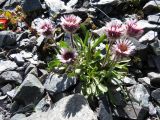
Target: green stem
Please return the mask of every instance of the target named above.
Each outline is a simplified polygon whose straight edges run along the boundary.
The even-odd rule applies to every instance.
[[[70,35],[70,39],[72,48],[75,48],[73,37],[73,36],[72,32]]]
[[[103,62],[102,67],[106,67],[105,66],[107,60],[109,62],[108,58],[109,60],[109,53],[110,49],[113,44],[113,41],[109,41],[109,46],[107,50],[106,55]]]
[[[58,46],[56,42],[53,37],[53,35],[51,38],[54,42],[57,54],[58,53],[60,53]]]

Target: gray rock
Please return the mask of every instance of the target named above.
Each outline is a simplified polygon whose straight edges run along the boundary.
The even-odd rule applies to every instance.
[[[135,85],[129,88],[130,90],[129,91],[131,95],[131,97],[132,97],[134,101],[139,103],[143,106],[148,107],[149,103],[149,96],[150,96],[147,89],[141,84],[136,84],[138,85]]]
[[[159,73],[151,72],[150,73],[149,72],[147,76],[152,80],[153,79],[159,79],[160,81],[160,74]]]
[[[0,6],[1,6],[7,1],[5,0],[1,0],[0,2]]]
[[[35,110],[36,112],[39,111],[43,112],[49,110],[47,109],[51,108],[51,97],[50,99],[49,95],[47,95],[36,105]]]
[[[160,59],[160,55],[158,56],[152,56],[152,58],[156,67],[158,71],[159,73],[160,71],[160,61],[159,63]]]
[[[12,60],[13,58],[17,64],[18,65],[22,65],[26,62],[25,61],[22,55],[18,53],[16,54],[12,54],[9,56]]]
[[[19,34],[16,41],[18,42],[26,38],[28,38],[29,31],[27,30],[23,32],[24,33]]]
[[[23,79],[20,73],[19,73],[15,71],[5,71],[7,72],[2,72],[4,73],[0,74],[0,80],[1,78],[0,83],[3,83],[14,82],[18,84],[22,83],[22,79]]]
[[[156,107],[157,113],[160,118],[160,107]]]
[[[10,120],[20,120],[26,118],[25,114],[16,114],[12,117],[11,118]]]
[[[1,65],[0,69],[0,73],[5,71],[8,70],[14,70],[18,67],[16,63],[9,60],[6,61],[0,60],[0,67]]]
[[[72,77],[73,78],[68,78],[66,74],[60,75],[52,73],[53,74],[50,74],[47,78],[45,84],[44,82],[44,86],[46,89],[47,90],[54,93],[59,93],[64,91],[76,84],[77,82],[76,78]]]
[[[44,36],[40,36],[37,40],[37,46],[40,47],[44,41],[45,40]]]
[[[3,7],[3,9],[13,9],[18,5],[20,5],[22,0],[5,0],[7,1]]]
[[[45,0],[45,2],[50,9],[52,11],[56,13],[60,13],[58,12],[62,10],[71,9],[71,10],[73,9],[69,6],[68,8],[63,1],[59,0],[58,0],[55,2],[56,1]]]
[[[148,77],[149,77],[151,81],[151,85],[155,87],[160,87],[160,81],[159,83],[160,79],[160,74],[159,73],[151,72],[149,74],[148,72]]]
[[[138,81],[145,85],[148,84],[146,85],[150,85],[150,78],[149,77],[145,77],[143,78],[138,78]]]
[[[153,104],[150,102],[149,105],[149,114],[152,115],[156,115],[157,111]]]
[[[124,77],[124,79],[122,80],[125,84],[129,85],[133,85],[137,83],[134,78],[128,77]]]
[[[12,89],[12,90],[7,92],[7,95],[12,98],[14,98],[16,93],[17,88],[16,88]]]
[[[24,51],[24,50],[19,53],[23,56],[24,59],[32,58],[33,56],[34,55],[30,52]]]
[[[6,31],[0,31],[0,47],[11,46],[16,44],[16,34],[14,32]]]
[[[19,87],[16,92],[16,94],[14,98],[15,101],[20,101],[24,103],[26,105],[30,104],[31,103],[35,103],[39,102],[39,101],[43,95],[44,93],[44,88],[42,84],[41,83],[38,78],[37,78],[33,75],[32,74],[28,74],[24,81],[23,82]]]
[[[156,14],[154,15],[149,15],[148,17],[148,21],[151,23],[160,24],[160,15]]]
[[[65,97],[63,98],[56,103],[53,109],[46,112],[38,112],[33,114],[27,118],[21,120],[97,120],[97,119],[94,113],[90,108],[86,100],[83,96],[79,95],[71,95],[67,97]]]
[[[120,107],[117,107],[116,111],[115,109],[114,111],[116,116],[123,118],[127,118],[133,120],[144,120],[144,119],[148,113],[148,110],[136,103],[133,103],[133,107],[131,103],[128,103],[124,108]]]
[[[152,98],[160,104],[160,88],[157,89],[153,91],[152,92],[151,94]]]
[[[158,40],[157,40],[149,45],[151,46],[151,47],[156,55],[160,55],[160,41]]]
[[[112,115],[111,109],[109,103],[107,98],[106,100],[106,96],[104,96],[100,98],[99,103],[99,107],[97,111],[98,113],[99,120],[113,120]]]
[[[154,31],[150,31],[148,32],[139,39],[139,42],[151,41],[155,40],[155,39],[158,35],[158,33]]]
[[[26,38],[27,39],[24,39],[20,41],[20,46],[19,44],[20,48],[32,48],[36,45],[36,41],[35,40]]]
[[[1,90],[3,93],[4,94],[5,94],[12,89],[12,85],[8,84],[7,84],[1,88]]]
[[[156,3],[155,0],[150,0],[148,3],[147,2],[143,8],[144,14],[148,14],[146,15],[157,13],[155,12],[159,12],[159,8],[160,2],[159,0],[156,0]],[[158,3],[158,7],[157,5]]]
[[[25,71],[25,75],[27,75],[32,69],[36,68],[36,66],[32,64],[29,64],[26,69]]]
[[[22,5],[22,9],[23,7],[24,12],[30,12],[35,11],[42,10],[42,8],[40,0],[33,0],[35,1],[27,0],[23,0]]]
[[[132,43],[137,47],[135,49],[138,51],[145,51],[147,49],[147,45],[141,43],[136,39],[132,38]]]
[[[91,0],[90,3],[90,4],[95,5],[103,5],[117,3],[121,1],[122,0],[100,0],[96,1],[98,0],[94,1],[96,0]]]
[[[141,27],[142,28],[147,31],[152,30],[159,31],[160,27],[160,25],[152,24],[150,23],[146,20],[140,20],[137,22],[137,26]]]

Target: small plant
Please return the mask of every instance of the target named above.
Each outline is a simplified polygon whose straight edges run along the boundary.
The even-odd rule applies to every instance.
[[[69,16],[61,18],[61,25],[64,31],[71,35],[70,42],[61,41],[56,44],[57,54],[53,57],[54,59],[48,63],[48,69],[51,71],[58,68],[60,69],[69,76],[73,76],[77,78],[82,84],[81,92],[84,96],[89,97],[98,96],[105,93],[109,90],[113,80],[114,81],[117,82],[117,80],[121,80],[125,76],[127,75],[128,69],[127,71],[128,62],[130,61],[129,57],[133,52],[136,47],[132,44],[131,37],[139,37],[143,30],[139,28],[136,23],[129,24],[133,22],[126,22],[125,24],[118,20],[114,20],[108,23],[105,27],[104,34],[98,37],[97,37],[84,26],[83,23],[80,25],[81,20],[78,16],[70,15]],[[84,37],[83,40],[78,33],[75,33],[80,26]],[[132,32],[135,34],[130,34]]]
[[[0,18],[6,19],[8,24],[8,25],[12,26],[13,29],[16,29],[17,25],[19,21],[24,21],[24,20],[26,16],[23,11],[21,7],[19,6],[17,6],[14,11],[4,10],[0,10]],[[5,27],[1,28],[4,29],[5,28],[6,30],[7,26],[5,23]]]

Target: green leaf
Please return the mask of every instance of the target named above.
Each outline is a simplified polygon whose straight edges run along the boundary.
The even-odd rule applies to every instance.
[[[87,31],[88,31],[85,25],[82,23],[80,26],[81,29],[84,36],[85,36]]]
[[[69,47],[68,43],[64,41],[60,41],[59,44],[60,48],[69,48]]]
[[[97,93],[96,92],[96,85],[94,85],[93,82],[90,86],[93,94]]]
[[[89,31],[87,31],[85,36],[84,43],[86,46],[88,43],[88,41],[90,36]]]
[[[0,30],[4,29],[3,23],[2,25],[0,22]]]
[[[74,34],[74,38],[81,46],[82,47],[84,48],[84,44],[82,39],[76,34],[75,36]]]
[[[108,88],[102,84],[100,84],[97,86],[99,90],[103,93],[106,93],[108,90]]]
[[[96,41],[92,47],[92,49],[95,49],[99,44],[103,42],[106,37],[106,35],[101,35],[103,36],[99,36],[101,37]]]
[[[48,63],[48,67],[49,71],[54,69],[54,68],[59,66],[61,63],[57,58],[56,60],[52,60],[52,61]]]

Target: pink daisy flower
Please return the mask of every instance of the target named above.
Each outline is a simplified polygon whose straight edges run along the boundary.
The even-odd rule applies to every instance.
[[[121,38],[120,40],[116,41],[116,43],[112,46],[113,54],[114,52],[117,57],[121,57],[128,56],[134,51],[135,47],[133,44],[134,43],[130,43],[132,42],[126,39],[122,40]]]
[[[124,30],[124,26],[120,20],[112,20],[112,21],[106,24],[106,30],[105,28],[106,33],[109,38],[109,39],[114,40],[119,39],[123,36],[125,28]]]
[[[40,21],[38,25],[37,32],[41,35],[45,36],[46,37],[51,37],[55,28],[53,26],[52,21],[48,19],[43,19],[45,20]]]
[[[128,37],[132,37],[139,38],[143,33],[144,32],[142,28],[140,28],[137,24],[137,20],[128,20],[126,23],[126,34]]]
[[[77,31],[76,30],[80,27],[81,18],[77,16],[73,15],[66,15],[63,17],[61,17],[60,21],[61,19],[61,25],[64,31],[69,33],[73,33]]]
[[[76,58],[78,54],[77,53],[75,50],[71,50],[62,48],[60,51],[60,54],[57,55],[57,58],[63,63],[72,63]]]

